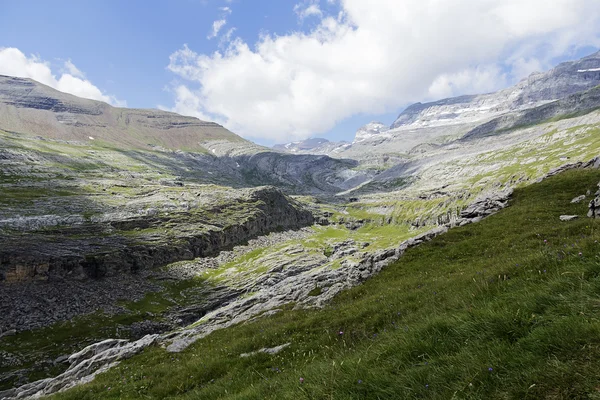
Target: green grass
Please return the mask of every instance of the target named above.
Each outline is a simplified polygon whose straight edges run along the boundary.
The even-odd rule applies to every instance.
[[[559,222],[559,214],[585,214],[586,204],[569,204],[572,198],[594,187],[600,179],[599,171],[571,171],[515,192],[511,207],[479,223],[455,229],[423,245],[409,250],[403,258],[364,284],[342,293],[324,310],[301,311],[288,308],[278,314],[253,322],[214,332],[178,355],[155,346],[104,374],[89,384],[55,396],[59,399],[132,399],[136,398],[211,399],[221,398],[242,399],[383,399],[394,398],[469,399],[551,399],[600,398],[600,222],[583,218],[567,223]],[[293,344],[277,355],[259,354],[241,359],[240,354],[289,342]]]

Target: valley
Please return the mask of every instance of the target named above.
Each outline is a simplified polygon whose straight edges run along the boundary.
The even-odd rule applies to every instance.
[[[600,179],[600,52],[530,77],[501,92],[448,99],[407,107],[390,127],[375,122],[359,129],[353,143],[334,143],[316,139],[268,148],[249,142],[217,124],[164,111],[119,108],[69,95],[28,79],[0,76],[0,400],[57,394],[55,398],[215,398],[226,392],[236,398],[348,398],[352,392],[386,397],[386,390],[408,390],[416,396],[482,398],[498,391],[509,397],[583,396],[598,386],[595,378],[578,372],[596,369],[595,340],[589,339],[598,329],[593,297],[596,292],[597,220],[585,216]],[[556,368],[542,375],[545,363],[541,347],[556,350]],[[521,379],[514,370],[519,354],[524,354]],[[577,215],[573,221],[560,221],[560,215]],[[574,341],[558,342],[573,331]]]

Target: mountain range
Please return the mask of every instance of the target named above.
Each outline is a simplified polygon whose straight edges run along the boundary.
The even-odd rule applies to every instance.
[[[425,103],[416,103],[403,110],[389,127],[379,122],[372,122],[358,129],[352,143],[337,143],[325,142],[325,139],[316,139],[276,146],[277,149],[298,154],[324,154],[339,158],[351,158],[365,160],[380,156],[407,157],[415,153],[420,153],[429,147],[446,143],[462,137],[478,126],[504,115],[535,108],[592,88],[600,84],[600,51],[578,60],[563,63],[547,72],[536,72],[511,87],[492,93],[477,95],[467,95]]]

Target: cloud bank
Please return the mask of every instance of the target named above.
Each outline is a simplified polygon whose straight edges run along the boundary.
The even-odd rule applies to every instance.
[[[0,48],[0,74],[26,78],[30,78],[65,93],[69,93],[81,97],[105,102],[114,106],[125,107],[126,102],[104,93],[97,87],[84,77],[86,76],[69,60],[64,63],[61,74],[59,78],[53,73],[49,63],[44,61],[33,55],[28,57],[16,48]]]
[[[339,0],[339,14],[326,16],[318,1],[303,1],[290,12],[317,19],[318,24],[308,32],[295,32],[283,35],[262,34],[256,43],[250,44],[239,38],[231,40],[225,49],[211,54],[200,54],[185,46],[171,54],[168,68],[185,82],[174,88],[175,100],[174,111],[220,122],[232,130],[248,137],[288,141],[328,131],[343,119],[359,113],[376,114],[395,111],[411,102],[469,93],[485,92],[501,88],[537,70],[549,68],[556,57],[568,55],[584,46],[600,47],[600,8],[597,0],[457,0],[451,2],[444,0]]]

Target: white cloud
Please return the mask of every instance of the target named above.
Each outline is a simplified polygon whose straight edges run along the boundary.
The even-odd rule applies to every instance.
[[[321,10],[319,6],[319,0],[304,0],[303,2],[299,3],[294,6],[294,11],[298,17],[301,21],[309,17],[314,16],[319,17],[323,16],[323,12]]]
[[[222,28],[228,23],[226,17],[232,13],[232,9],[229,7],[225,6],[218,9],[222,12],[221,15],[221,19],[214,21],[212,25],[212,29],[207,38],[209,40],[217,37]],[[227,34],[230,35],[234,32],[230,29]]]
[[[105,102],[115,106],[126,107],[126,102],[117,99],[113,96],[105,94],[97,87],[87,80],[82,72],[69,60],[64,63],[63,68],[64,71],[59,78],[54,75],[49,63],[40,59],[34,55],[28,57],[16,48],[0,48],[0,74],[26,78],[30,78],[60,91],[72,94],[81,97]]]
[[[213,22],[212,29],[211,33],[207,36],[208,40],[216,37],[221,29],[226,23],[227,21],[224,19],[220,19],[222,20],[217,20]]]
[[[435,99],[440,97],[494,90],[523,77],[536,69],[549,67],[555,57],[567,55],[585,45],[600,46],[600,8],[596,0],[492,0],[372,0],[339,0],[340,14],[335,16],[320,14],[318,25],[308,33],[294,32],[279,36],[264,33],[254,45],[235,38],[226,49],[212,54],[198,54],[186,46],[171,55],[169,69],[190,83],[174,93],[177,99],[174,111],[199,115],[224,123],[229,128],[245,136],[280,140],[299,139],[327,131],[340,121],[357,113],[376,114],[395,111],[410,102]],[[306,0],[299,11],[320,3]]]
[[[84,73],[77,68],[71,61],[69,58],[64,64],[64,70],[69,74],[73,76],[78,78],[85,79],[85,77]]]
[[[507,86],[507,77],[497,65],[493,64],[489,65],[483,65],[473,68],[467,68],[455,73],[443,74],[437,76],[428,88],[428,97],[435,99],[440,99],[452,96],[456,94],[478,94],[492,92]]]
[[[219,46],[221,47],[225,46],[230,42],[232,37],[234,33],[237,29],[235,27],[228,29],[226,33],[222,35],[219,41]]]

